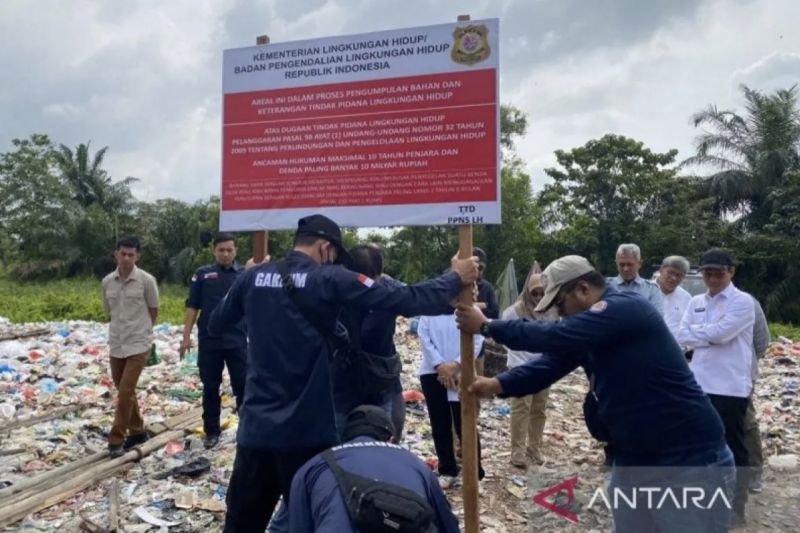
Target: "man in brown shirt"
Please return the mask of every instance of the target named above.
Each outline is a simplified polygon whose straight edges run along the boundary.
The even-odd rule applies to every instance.
[[[111,457],[119,457],[126,450],[148,439],[136,396],[136,385],[147,360],[153,341],[152,329],[158,316],[159,295],[156,281],[152,275],[136,267],[140,254],[140,242],[134,237],[119,239],[114,255],[117,263],[117,269],[102,280],[103,305],[106,312],[111,318],[109,325],[109,348],[112,379],[118,390],[118,403],[113,424],[108,439],[108,448]]]

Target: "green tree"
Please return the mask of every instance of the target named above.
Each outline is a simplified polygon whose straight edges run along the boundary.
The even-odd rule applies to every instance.
[[[60,171],[62,180],[72,191],[74,200],[83,207],[87,208],[94,204],[98,204],[108,213],[122,212],[132,207],[133,197],[129,186],[138,179],[130,177],[114,183],[102,166],[108,146],[98,150],[92,158],[89,151],[90,143],[78,145],[74,151],[65,145],[61,144],[55,154],[55,161]]]
[[[568,151],[557,150],[555,154],[559,167],[546,169],[545,173],[553,179],[553,183],[546,185],[539,196],[539,202],[544,211],[544,220],[549,242],[547,250],[563,253],[571,252],[587,256],[599,270],[609,274],[615,272],[615,254],[617,246],[624,242],[637,242],[642,248],[644,265],[661,258],[662,250],[647,249],[646,242],[653,229],[652,222],[655,217],[674,205],[668,193],[675,187],[675,169],[669,168],[674,162],[677,150],[660,153],[653,152],[638,141],[622,136],[609,134]]]
[[[757,229],[768,223],[772,209],[770,194],[773,189],[784,185],[786,172],[800,165],[800,112],[797,105],[797,86],[768,95],[742,85],[741,89],[746,101],[745,116],[731,110],[721,110],[712,105],[694,115],[692,119],[695,126],[704,128],[695,140],[696,154],[684,161],[681,165],[713,169],[707,183],[709,195],[716,199],[716,208],[720,213],[736,215],[745,229]]]
[[[14,150],[0,155],[0,226],[4,235],[3,261],[15,263],[13,272],[19,277],[38,277],[62,273],[66,267],[72,239],[71,231],[80,213],[80,208],[65,191],[55,173],[55,153],[52,143],[46,135],[34,134],[28,139],[13,139]]]

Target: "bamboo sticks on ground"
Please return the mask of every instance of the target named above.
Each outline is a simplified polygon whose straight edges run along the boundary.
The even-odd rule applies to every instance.
[[[115,475],[131,467],[132,463],[159,449],[171,440],[182,438],[186,430],[192,428],[200,422],[202,409],[198,408],[172,418],[159,425],[155,425],[150,429],[159,433],[146,442],[133,448],[122,456],[114,459],[109,458],[106,451],[100,452],[32,478],[27,479],[0,491],[0,527],[11,524],[30,514],[54,505],[99,482]]]

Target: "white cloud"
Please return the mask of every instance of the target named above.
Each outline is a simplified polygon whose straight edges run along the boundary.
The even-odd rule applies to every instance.
[[[258,34],[267,33],[277,42],[443,22],[469,12],[474,19],[498,16],[501,20],[501,99],[529,113],[529,134],[517,144],[538,189],[543,181],[542,169],[553,163],[553,149],[568,149],[609,132],[634,136],[659,152],[676,146],[687,156],[695,133],[687,120],[693,112],[713,102],[721,107],[740,107],[739,83],[766,90],[798,83],[800,38],[793,25],[800,17],[800,3],[795,0],[650,0],[618,0],[614,2],[502,0],[468,0],[457,6],[432,0],[382,2],[367,0],[189,0],[124,2],[92,0],[40,0],[34,10],[26,0],[0,1],[0,68],[10,80],[0,86],[0,151],[10,149],[10,139],[41,131],[67,146],[90,140],[95,148],[109,145],[106,166],[114,177],[139,176],[136,193],[146,199],[170,196],[192,201],[219,193],[221,50],[250,44]]]

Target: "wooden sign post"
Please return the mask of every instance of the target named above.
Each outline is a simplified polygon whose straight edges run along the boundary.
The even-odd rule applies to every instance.
[[[264,230],[262,231],[257,231],[252,234],[252,256],[256,264],[262,262],[265,258],[268,252],[268,231]],[[268,45],[270,41],[269,35],[261,35],[256,38],[256,45]]]
[[[461,410],[462,478],[465,533],[478,533],[480,529],[480,509],[478,483],[478,458],[477,419],[478,401],[474,394],[468,391],[469,386],[473,383],[475,375],[475,360],[473,335],[462,331],[460,339],[461,357],[461,386],[460,390]],[[473,234],[471,225],[460,225],[459,230],[459,258],[467,258],[473,255]],[[474,301],[473,286],[464,286],[459,296],[459,303],[472,305]],[[470,21],[470,15],[459,15],[457,21]]]

